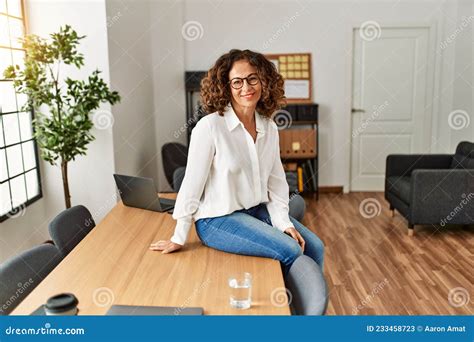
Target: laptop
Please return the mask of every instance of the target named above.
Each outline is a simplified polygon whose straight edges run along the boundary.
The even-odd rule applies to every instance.
[[[171,199],[160,198],[157,194],[153,179],[149,178],[128,176],[124,175],[114,174],[114,178],[122,199],[124,205],[137,208],[160,212],[164,212],[169,211],[174,208],[175,200]]]
[[[147,306],[140,306],[118,305],[112,305],[110,309],[107,311],[106,315],[116,315],[139,316],[150,316],[173,315],[203,315],[203,308],[197,307],[169,307]]]

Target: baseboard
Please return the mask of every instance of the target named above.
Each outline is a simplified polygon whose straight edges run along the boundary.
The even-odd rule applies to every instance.
[[[343,186],[320,186],[319,189],[319,193],[336,193],[338,194],[343,193]]]

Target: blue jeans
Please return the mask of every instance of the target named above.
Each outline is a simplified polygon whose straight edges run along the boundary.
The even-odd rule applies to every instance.
[[[271,258],[279,260],[287,271],[293,262],[303,253],[298,243],[291,237],[272,226],[271,220],[265,203],[262,203],[251,208],[239,210],[227,215],[211,218],[202,218],[195,222],[197,234],[203,244],[212,248],[223,251],[238,254]],[[304,254],[311,257],[323,270],[324,246],[319,237],[295,219],[290,216],[291,221],[296,229],[302,236],[305,241],[305,249]]]

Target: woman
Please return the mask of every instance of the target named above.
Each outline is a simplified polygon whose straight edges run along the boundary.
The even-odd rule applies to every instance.
[[[303,253],[315,260],[322,268],[324,247],[320,239],[311,231],[289,215],[289,191],[280,157],[278,129],[271,116],[284,102],[283,80],[272,63],[259,53],[234,49],[219,58],[201,83],[201,98],[204,109],[208,114],[200,120],[192,131],[185,176],[177,197],[173,217],[177,222],[173,236],[168,240],[161,240],[150,245],[150,249],[169,253],[179,250],[184,245],[194,217],[197,233],[203,244],[216,249],[232,253],[273,258],[278,260],[288,268]]]

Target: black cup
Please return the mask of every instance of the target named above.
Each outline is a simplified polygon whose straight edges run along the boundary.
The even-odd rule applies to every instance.
[[[71,293],[62,293],[49,298],[44,308],[46,315],[76,315],[78,310],[77,307],[78,303],[78,299]]]

